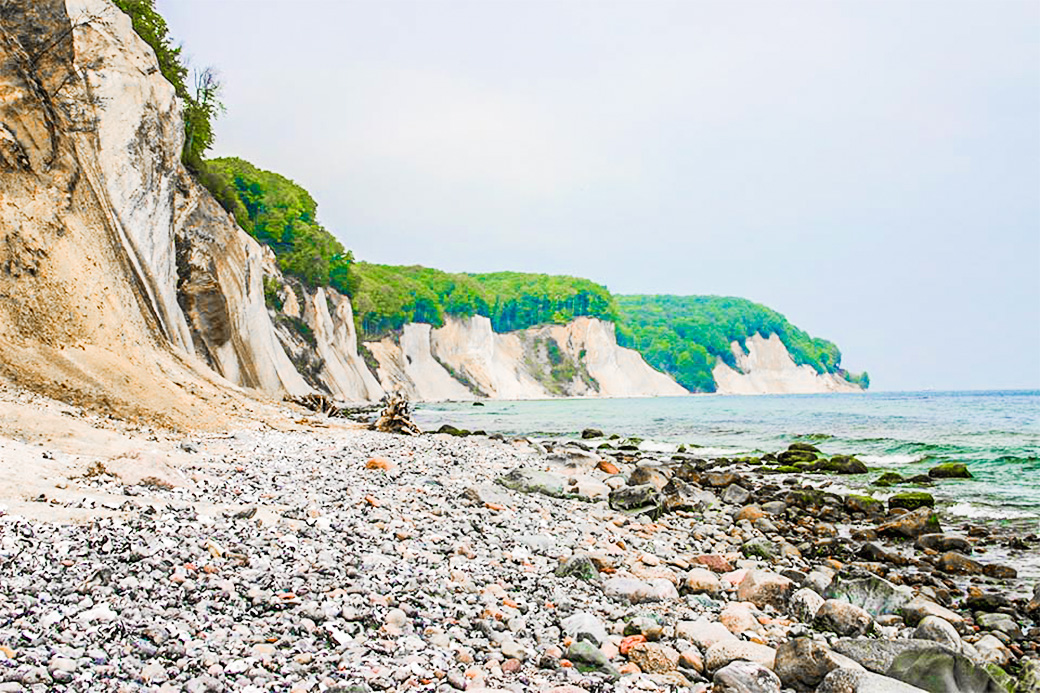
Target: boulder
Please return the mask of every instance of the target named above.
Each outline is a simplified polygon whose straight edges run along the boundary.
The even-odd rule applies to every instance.
[[[846,657],[830,650],[826,645],[807,637],[797,637],[789,640],[778,647],[775,660],[774,669],[784,686],[807,692],[815,690],[829,672],[838,668],[850,668],[862,670],[862,666]]]
[[[1021,628],[1010,615],[1000,613],[989,613],[985,614],[978,614],[975,619],[978,626],[984,630],[998,631],[1003,633],[1016,640],[1020,640],[1023,636],[1023,632]]]
[[[952,611],[918,594],[900,609],[900,613],[908,626],[914,627],[927,616],[937,616],[949,622],[961,633],[971,630],[966,626],[964,618]]]
[[[750,570],[738,586],[737,596],[740,601],[750,602],[760,608],[771,606],[779,610],[783,609],[794,589],[794,583],[789,579],[770,571],[760,570]]]
[[[910,492],[905,492],[894,495],[888,499],[888,505],[890,509],[895,508],[901,508],[912,511],[927,507],[929,508],[934,507],[934,497],[929,493],[918,491],[912,491]]]
[[[694,511],[706,509],[717,503],[718,499],[712,492],[695,487],[674,475],[667,485],[660,490],[663,497],[663,506],[666,511],[673,512],[680,510],[689,510]]]
[[[604,436],[603,432],[601,430],[593,428],[584,428],[581,433],[581,439],[589,439],[600,438]]]
[[[591,613],[583,612],[578,612],[560,622],[561,630],[575,641],[587,640],[597,647],[601,647],[609,639],[606,627],[600,619]]]
[[[965,656],[944,650],[937,649],[909,651],[899,654],[885,673],[886,676],[934,693],[1007,693],[985,668],[973,662]]]
[[[777,460],[784,465],[793,465],[800,462],[807,462],[811,463],[815,462],[817,458],[817,454],[810,451],[794,450],[788,450],[782,452],[777,455]]]
[[[938,643],[928,640],[904,639],[877,639],[857,638],[855,639],[840,639],[832,642],[832,649],[858,663],[868,670],[877,673],[885,674],[899,656],[907,653],[938,652],[952,655],[957,653]]]
[[[643,672],[653,674],[665,673],[677,670],[679,662],[679,653],[672,648],[659,643],[650,642],[636,643],[629,649],[627,654],[629,661],[635,663]]]
[[[937,616],[927,616],[918,623],[912,637],[919,640],[928,640],[939,643],[958,653],[961,649],[961,638],[951,623]]]
[[[718,642],[737,639],[735,635],[726,628],[722,623],[708,621],[704,618],[697,621],[681,621],[676,626],[676,637],[686,640],[696,645],[703,650],[707,650]]]
[[[591,666],[604,673],[612,680],[620,679],[620,674],[600,648],[585,640],[572,642],[566,652],[566,658],[571,661]]]
[[[740,506],[744,505],[752,495],[749,491],[739,484],[734,483],[728,486],[722,494],[722,500],[727,503]]]
[[[756,663],[771,670],[774,666],[776,650],[770,647],[752,642],[733,639],[734,640],[723,640],[710,647],[705,654],[705,667],[708,672],[714,672],[732,662],[738,660],[744,660]]]
[[[640,466],[635,469],[630,476],[627,484],[634,487],[650,485],[659,491],[666,487],[670,479],[668,475],[662,468],[654,466]]]
[[[868,634],[873,626],[873,619],[867,611],[846,601],[828,599],[823,603],[813,619],[813,624],[817,629],[830,631],[843,636],[859,636]]]
[[[683,592],[689,594],[707,594],[713,596],[719,594],[722,590],[722,585],[718,577],[712,571],[705,568],[693,568],[687,573],[683,583]]]
[[[1021,660],[1021,664],[1019,680],[1017,683],[1016,693],[1040,693],[1040,659],[1030,659]]]
[[[929,477],[938,479],[959,478],[969,479],[973,477],[964,463],[945,463],[932,468],[928,472]]]
[[[906,480],[900,474],[893,472],[884,472],[874,483],[875,486],[887,487],[904,482]]]
[[[565,560],[555,572],[556,576],[561,577],[573,576],[586,581],[593,581],[599,579],[599,572],[590,557],[584,554],[575,554]]]
[[[713,693],[780,693],[781,685],[780,677],[765,667],[752,661],[734,661],[715,672],[713,679]]]
[[[766,514],[760,506],[753,504],[752,504],[741,507],[733,516],[734,522],[739,522],[742,520],[747,520],[753,523],[761,519],[764,519]]]
[[[567,485],[566,478],[561,475],[534,469],[520,467],[513,470],[503,476],[496,479],[496,483],[511,490],[524,493],[537,493],[553,497],[565,497],[567,493]]]
[[[663,500],[657,487],[651,484],[634,486],[626,486],[610,492],[608,502],[610,507],[616,510],[631,512],[656,511],[662,506]]]
[[[905,513],[880,525],[876,529],[879,536],[889,537],[916,538],[925,534],[941,533],[942,529],[936,514],[929,507],[923,507],[908,513]]]
[[[869,471],[866,465],[855,457],[844,455],[833,456],[830,460],[822,460],[815,465],[815,470],[833,472],[840,474],[863,474]]]
[[[713,488],[724,488],[732,484],[744,481],[739,475],[733,472],[709,471],[700,475],[700,484]]]
[[[803,623],[811,624],[817,613],[825,600],[816,592],[808,588],[803,588],[793,593],[789,601],[788,609],[790,613]]]
[[[852,494],[845,498],[844,506],[846,511],[850,513],[860,513],[872,517],[883,515],[885,510],[885,505],[883,501],[868,496]]]
[[[815,446],[811,444],[802,442],[796,442],[789,445],[788,450],[791,451],[798,451],[805,452],[820,453],[820,450]]]
[[[994,664],[1001,667],[1005,666],[1011,659],[1011,653],[1001,640],[992,634],[987,634],[974,643],[975,650],[977,650],[983,662],[989,664]]]
[[[741,547],[741,553],[745,556],[751,558],[761,558],[766,560],[770,560],[776,557],[779,553],[780,547],[775,543],[764,537],[756,537],[744,543]]]
[[[982,571],[985,576],[992,578],[1003,580],[1012,580],[1017,578],[1017,570],[1013,567],[1002,564],[991,563],[982,565]]]
[[[817,689],[815,693],[930,693],[917,687],[871,672],[846,669],[836,669],[827,675]]]
[[[860,607],[875,617],[884,614],[899,614],[905,605],[913,599],[914,594],[911,588],[904,586],[898,586],[876,575],[872,575],[862,578],[849,580],[835,578],[824,592],[824,596],[829,599],[840,599]]]

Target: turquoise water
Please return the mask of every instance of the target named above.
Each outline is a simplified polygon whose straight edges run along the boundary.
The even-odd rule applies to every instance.
[[[699,396],[670,398],[488,402],[482,408],[467,404],[428,404],[417,407],[416,419],[425,430],[447,423],[472,430],[534,436],[577,436],[584,427],[661,442],[695,444],[706,457],[776,451],[797,440],[811,441],[828,454],[855,454],[873,470],[862,477],[827,477],[833,484],[854,488],[866,486],[882,469],[917,475],[944,461],[965,462],[975,478],[970,480],[944,480],[930,489],[944,514],[953,519],[969,519],[1014,526],[1028,532],[1040,532],[1040,391],[994,391],[748,396]]]

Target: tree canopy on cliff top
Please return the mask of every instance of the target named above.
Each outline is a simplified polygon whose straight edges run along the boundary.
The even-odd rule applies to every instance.
[[[307,191],[284,176],[260,169],[239,158],[220,158],[206,161],[201,175],[205,184],[224,208],[231,213],[242,228],[255,238],[273,249],[283,272],[297,277],[312,286],[330,286],[347,295],[352,295],[356,287],[350,269],[354,257],[332,234],[316,221],[317,204]]]
[[[424,322],[440,327],[447,316],[468,317],[479,314],[489,318],[495,331],[505,332],[548,323],[565,323],[580,315],[616,320],[616,307],[608,289],[589,280],[574,277],[510,272],[479,274],[449,273],[419,266],[397,266],[357,263],[358,288],[353,303],[362,334],[367,338],[379,338],[409,322]]]

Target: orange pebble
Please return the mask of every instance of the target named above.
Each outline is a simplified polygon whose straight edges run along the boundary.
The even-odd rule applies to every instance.
[[[620,654],[627,655],[629,651],[634,645],[646,642],[646,637],[640,633],[623,638],[619,646]]]
[[[619,673],[623,675],[632,674],[637,674],[641,672],[640,668],[636,664],[632,662],[627,662],[618,668]]]
[[[365,495],[364,501],[369,505],[376,507],[380,507],[380,502],[374,497],[370,495]]]

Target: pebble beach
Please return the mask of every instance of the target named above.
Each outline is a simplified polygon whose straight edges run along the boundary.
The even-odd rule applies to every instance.
[[[654,453],[592,431],[581,441],[436,434],[394,435],[337,425],[311,431],[251,431],[187,439],[179,444],[190,460],[174,475],[128,480],[100,465],[69,481],[62,500],[35,498],[97,513],[76,523],[39,522],[10,513],[0,516],[0,691],[380,691],[713,691],[720,693],[1039,690],[1040,590],[1018,578],[1014,565],[987,560],[987,547],[1036,552],[1035,538],[1006,536],[981,526],[944,527],[928,504],[843,497],[798,474],[769,473],[760,460],[702,459],[691,453]]]

